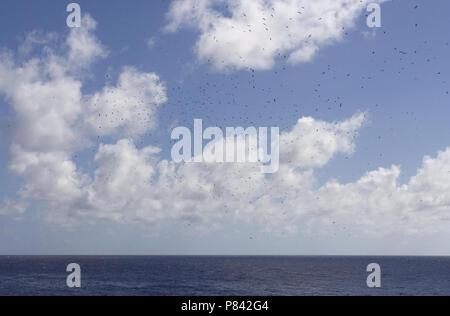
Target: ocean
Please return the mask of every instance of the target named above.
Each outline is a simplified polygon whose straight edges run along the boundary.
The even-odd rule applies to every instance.
[[[92,296],[265,296],[340,296],[363,295],[372,296],[415,295],[450,295],[450,258],[444,257],[161,257],[26,257],[2,256],[0,260],[0,296],[20,295],[59,296],[83,295]],[[81,267],[81,288],[67,288],[66,279],[69,274],[65,269],[69,263],[78,263]],[[373,289],[367,287],[366,281],[369,274],[366,269],[371,262],[381,265],[381,288]]]

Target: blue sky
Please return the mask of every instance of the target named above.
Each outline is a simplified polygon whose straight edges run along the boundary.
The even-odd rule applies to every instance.
[[[450,39],[446,35],[450,25],[447,17],[450,6],[447,1],[389,1],[382,4],[382,28],[373,31],[367,27],[363,10],[354,21],[354,27],[347,29],[342,39],[327,41],[310,61],[294,64],[288,62],[283,53],[269,69],[215,69],[209,59],[200,57],[194,49],[202,30],[192,27],[181,27],[175,32],[165,32],[171,1],[134,1],[78,1],[84,13],[88,13],[99,23],[93,34],[108,52],[108,56],[92,63],[82,77],[84,95],[91,95],[108,85],[115,85],[125,66],[131,66],[141,73],[156,73],[166,88],[167,102],[158,106],[156,127],[133,140],[138,150],[152,145],[162,149],[158,159],[170,161],[171,129],[176,126],[192,127],[194,118],[202,118],[206,126],[279,126],[282,131],[289,132],[301,117],[311,117],[318,122],[339,122],[348,120],[357,113],[365,112],[367,118],[354,140],[355,152],[337,152],[323,167],[313,170],[319,188],[334,180],[343,185],[357,182],[368,172],[397,165],[401,167],[397,186],[411,185],[410,178],[418,174],[425,156],[435,158],[450,145],[449,105],[450,97]],[[310,205],[311,215],[290,218],[289,226],[295,222],[296,230],[270,229],[252,219],[242,220],[240,216],[188,221],[183,217],[148,223],[142,220],[134,223],[123,220],[81,216],[73,227],[47,221],[47,215],[58,211],[54,205],[28,199],[30,206],[19,218],[0,214],[0,254],[430,254],[448,254],[448,230],[444,225],[450,209],[442,192],[432,191],[428,174],[410,192],[430,196],[433,204],[411,213],[420,213],[411,229],[406,220],[383,232],[358,229],[362,224],[351,220],[355,206],[349,211],[342,206],[342,214],[328,216],[335,225],[327,228],[314,219],[314,207],[327,214],[327,207]],[[21,63],[17,49],[32,30],[58,34],[57,48],[71,30],[65,25],[67,4],[60,1],[13,1],[5,0],[0,13],[0,48],[14,52],[16,65]],[[9,154],[14,138],[8,125],[15,124],[15,114],[4,92],[0,101],[1,124],[0,150],[0,197],[21,200],[19,192],[30,180],[11,171]],[[70,153],[78,169],[93,177],[97,165],[93,161],[100,144],[114,144],[118,139],[106,136],[97,139],[94,134],[95,144]],[[372,185],[373,192],[356,189],[364,198],[383,190],[389,191],[382,182]],[[443,229],[430,229],[434,224],[423,219],[427,210]],[[376,203],[361,208],[387,208],[389,212],[396,207]],[[29,57],[42,57],[38,46]],[[382,226],[391,220],[387,217],[374,225]],[[447,179],[436,179],[436,188]],[[372,219],[371,211],[361,217]],[[168,198],[176,201],[179,197],[175,195]],[[443,204],[433,205],[437,198]],[[148,47],[150,38],[154,45]],[[70,214],[78,210],[66,210]]]

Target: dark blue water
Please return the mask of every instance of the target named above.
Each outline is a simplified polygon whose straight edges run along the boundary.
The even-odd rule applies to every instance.
[[[379,258],[359,257],[0,257],[0,295],[100,295],[203,296],[266,296],[329,295],[450,295],[450,258],[383,257]],[[82,289],[69,289],[66,285],[66,268],[69,263],[79,263],[82,269]],[[373,262],[380,264],[382,269],[382,289],[369,289],[366,284],[367,275],[366,266]]]

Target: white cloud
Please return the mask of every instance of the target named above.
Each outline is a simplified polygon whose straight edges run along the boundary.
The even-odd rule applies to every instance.
[[[0,206],[0,216],[6,216],[17,219],[20,219],[24,213],[25,213],[28,206],[22,201],[15,201],[8,198],[6,198]]]
[[[448,223],[450,219],[450,196],[449,192],[450,170],[450,147],[443,152],[440,152],[436,158],[426,157],[416,176],[412,177],[408,183],[403,185],[399,184],[399,179],[401,172],[399,166],[393,166],[388,169],[381,168],[376,171],[369,172],[356,182],[344,185],[332,180],[319,189],[317,193],[321,201],[317,207],[318,210],[346,217],[352,217],[353,223],[368,232],[376,234],[382,232],[396,232],[410,233],[448,231]]]
[[[138,150],[132,141],[128,140],[121,140],[114,145],[102,145],[99,150],[95,158],[95,161],[99,167],[95,173],[94,179],[91,185],[86,188],[88,195],[88,207],[96,211],[92,215],[96,217],[121,221],[138,221],[145,220],[148,222],[156,221],[158,217],[157,213],[163,211],[161,202],[152,198],[153,195],[151,182],[156,170],[156,165],[154,156],[160,152],[159,148],[149,147]]]
[[[124,136],[137,137],[156,127],[156,112],[159,105],[167,101],[166,93],[164,85],[159,82],[159,77],[155,74],[139,73],[135,68],[126,67],[120,76],[118,83],[116,87],[105,87],[102,92],[96,94],[89,98],[89,113],[85,119],[88,126],[92,133],[102,136],[106,135],[117,134]]]
[[[311,117],[300,119],[292,131],[282,134],[280,138],[281,154],[281,160],[295,167],[310,168],[322,167],[327,164],[332,157],[337,153],[341,153],[352,154],[355,148],[353,140],[362,126],[365,120],[365,114],[361,113],[344,122],[332,123],[318,121]]]
[[[73,28],[67,39],[66,43],[69,49],[67,60],[71,65],[82,66],[89,66],[97,58],[106,56],[107,52],[95,36],[92,36],[92,32],[96,30],[97,22],[88,15],[84,15],[82,23],[83,27],[77,28]]]
[[[275,63],[277,56],[289,55],[289,61],[293,64],[310,61],[323,46],[342,39],[347,29],[353,27],[356,20],[367,7],[369,3],[382,3],[388,0],[234,0],[175,0],[171,6],[167,16],[169,22],[166,28],[169,31],[174,32],[185,26],[196,29],[201,33],[195,47],[195,51],[201,60],[211,60],[216,68],[221,69],[230,67],[240,69],[250,68],[263,70],[272,68]]]
[[[40,31],[33,31],[28,33],[19,47],[18,51],[20,57],[24,58],[28,57],[32,53],[33,49],[36,45],[47,45],[57,40],[57,33],[47,33]]]

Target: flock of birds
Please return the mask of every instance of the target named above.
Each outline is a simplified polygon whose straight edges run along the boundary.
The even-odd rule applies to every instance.
[[[352,68],[351,73],[343,68],[338,59],[321,55],[314,60],[316,64],[323,63],[322,70],[314,74],[308,65],[292,67],[288,62],[285,54],[278,54],[276,69],[269,71],[258,71],[250,67],[243,71],[230,72],[224,75],[212,70],[213,64],[210,59],[204,66],[194,67],[195,71],[190,70],[179,73],[173,81],[168,83],[168,103],[162,107],[160,116],[161,124],[172,125],[174,121],[180,126],[191,126],[194,118],[202,118],[204,122],[210,126],[267,126],[268,122],[285,130],[290,129],[301,116],[308,116],[344,118],[364,106],[369,107],[371,112],[390,113],[390,109],[376,100],[368,99],[366,104],[351,104],[348,100],[348,92],[364,96],[367,90],[373,92],[377,85],[388,79],[408,84],[422,80],[432,81],[441,88],[443,96],[449,96],[449,88],[445,71],[436,69],[439,65],[439,59],[432,50],[448,48],[449,42],[437,43],[421,36],[419,23],[408,26],[408,31],[415,34],[415,47],[407,49],[400,47],[403,42],[393,42],[390,37],[393,32],[396,38],[401,38],[396,30],[390,30],[386,25],[377,32],[377,43],[372,45],[371,38],[367,40],[366,52],[363,64]],[[418,120],[416,112],[405,107],[401,114],[410,119],[411,125]],[[358,32],[345,32],[343,43]],[[391,132],[396,130],[394,113],[388,117],[392,121]],[[146,138],[153,135],[149,134],[141,140],[142,144],[147,143]],[[343,225],[339,230],[344,233],[349,230]],[[332,225],[340,226],[335,220],[329,219]],[[308,72],[309,78],[301,78],[304,72]],[[412,10],[418,10],[420,5],[413,5]],[[383,136],[379,135],[375,141],[380,142]],[[200,77],[197,71],[205,71]],[[420,77],[428,72],[427,78]],[[363,60],[355,55],[355,60]],[[161,138],[166,137],[166,129]],[[162,57],[164,48],[160,48]],[[323,50],[332,49],[326,46]],[[257,237],[251,236],[251,241]],[[339,48],[343,52],[346,48]],[[347,94],[341,92],[343,88]]]

